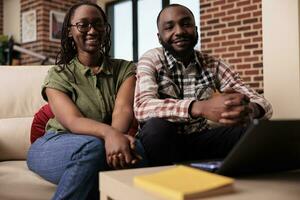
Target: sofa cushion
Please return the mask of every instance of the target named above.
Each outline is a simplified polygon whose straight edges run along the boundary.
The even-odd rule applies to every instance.
[[[49,104],[44,104],[46,105],[42,106],[34,116],[31,127],[31,131],[30,140],[32,144],[37,138],[38,138],[44,135],[45,133],[45,127],[49,119],[54,117],[54,115],[51,110]]]
[[[56,187],[55,185],[43,179],[39,176],[27,168],[26,161],[5,161],[0,163],[0,199],[3,200],[49,200],[53,195],[55,191]]]
[[[39,108],[46,103],[42,98],[41,93],[41,86],[45,77],[50,66],[0,66],[0,92],[1,96],[0,101],[1,108],[0,111],[0,118],[32,117]]]

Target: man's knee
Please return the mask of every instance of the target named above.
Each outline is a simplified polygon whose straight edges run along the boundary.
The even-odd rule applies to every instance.
[[[164,119],[158,118],[151,118],[142,126],[141,133],[141,137],[153,137],[162,139],[167,138],[172,134],[175,134],[176,132],[176,124],[175,124]]]

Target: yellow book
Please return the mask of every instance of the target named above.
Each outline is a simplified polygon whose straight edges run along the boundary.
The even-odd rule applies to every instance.
[[[157,194],[168,199],[177,200],[183,200],[190,199],[215,195],[222,193],[233,191],[233,187],[234,179],[227,177],[211,173],[197,169],[181,165],[179,165],[168,169],[157,172],[145,175],[139,175],[134,177],[134,185],[143,189]]]

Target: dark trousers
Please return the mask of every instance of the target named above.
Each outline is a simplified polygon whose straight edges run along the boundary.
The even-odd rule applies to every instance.
[[[138,135],[143,145],[150,163],[152,166],[165,165],[192,160],[199,160],[223,158],[226,156],[244,133],[247,127],[243,126],[227,127],[220,127],[213,129],[209,129],[205,130],[200,133],[184,134],[177,134],[177,126],[176,124],[160,118],[153,118],[144,123]]]

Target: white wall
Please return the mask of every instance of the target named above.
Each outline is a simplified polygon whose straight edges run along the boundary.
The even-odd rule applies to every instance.
[[[4,19],[3,30],[4,35],[12,35],[16,42],[20,42],[20,11],[20,0],[4,0],[3,3],[3,15]]]
[[[263,32],[263,53],[264,75],[264,93],[266,98],[270,101],[273,106],[274,112],[273,119],[284,119],[295,118],[300,119],[300,69],[299,60],[300,56],[299,47],[300,43],[299,38],[300,38],[299,33],[299,8],[300,8],[298,0],[262,0]]]

